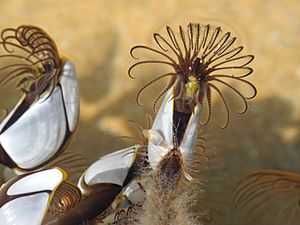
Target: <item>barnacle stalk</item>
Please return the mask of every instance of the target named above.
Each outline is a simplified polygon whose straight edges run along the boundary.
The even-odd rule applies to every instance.
[[[208,114],[207,118],[203,124],[207,124],[210,121],[212,112],[212,99],[211,94],[214,90],[220,98],[224,106],[226,113],[226,120],[223,128],[227,127],[229,120],[229,107],[226,99],[221,90],[221,86],[226,87],[238,96],[242,101],[244,105],[244,109],[240,113],[245,113],[248,108],[247,100],[256,97],[256,89],[254,85],[245,79],[254,71],[249,65],[255,56],[247,54],[242,54],[243,46],[236,46],[237,37],[232,36],[230,32],[223,33],[221,27],[213,29],[210,25],[202,26],[199,24],[190,23],[185,30],[182,26],[179,26],[179,33],[177,33],[167,25],[166,29],[167,33],[165,36],[158,33],[154,33],[153,37],[157,47],[151,47],[144,45],[138,45],[133,47],[130,52],[131,56],[138,61],[131,66],[128,71],[129,76],[133,78],[133,70],[140,65],[153,64],[161,64],[171,67],[171,70],[157,77],[150,81],[141,88],[136,97],[136,101],[140,106],[140,95],[147,87],[166,77],[170,78],[168,84],[155,100],[153,107],[154,111],[160,98],[171,88],[175,87],[175,99],[178,100],[175,107],[180,108],[184,108],[193,109],[195,104],[202,104],[206,99],[208,107]],[[139,59],[136,55],[137,50],[142,50],[146,53],[156,53],[161,59]],[[252,93],[248,96],[244,94],[236,87],[228,82],[236,81],[240,84],[244,84],[250,87]]]
[[[148,224],[169,225],[173,224],[186,225],[199,224],[199,220],[197,224],[197,216],[194,212],[188,211],[191,209],[193,202],[193,198],[196,197],[196,193],[199,191],[190,184],[188,186],[183,184],[183,180],[180,181],[176,187],[176,189],[171,189],[167,192],[165,192],[169,190],[161,189],[163,187],[157,184],[157,179],[156,174],[146,174],[145,178],[147,179],[145,186],[146,192],[147,192],[145,201],[143,205],[133,211],[129,216],[133,224],[147,225]]]
[[[1,33],[1,39],[0,44],[4,54],[0,54],[1,69],[0,84],[3,85],[13,80],[18,79],[17,88],[26,94],[28,100],[33,101],[40,97],[45,91],[50,90],[49,96],[51,94],[58,82],[62,67],[62,60],[59,55],[55,43],[49,35],[45,31],[38,27],[30,25],[23,25],[16,28],[10,28],[4,29]]]
[[[220,211],[229,201],[223,202],[222,195],[227,195],[224,190],[225,184],[223,180],[227,179],[224,175],[224,168],[218,162],[220,155],[216,156],[216,149],[207,149],[204,153],[202,148],[198,147],[192,164],[190,165],[180,159],[180,165],[176,164],[180,169],[173,168],[175,159],[169,156],[164,158],[165,161],[170,160],[168,164],[163,166],[164,168],[168,167],[170,173],[166,176],[161,169],[144,172],[141,177],[141,183],[146,193],[145,198],[141,204],[134,204],[126,210],[120,210],[116,215],[115,219],[117,224],[144,225],[152,224],[163,225],[167,225],[176,224],[180,225],[211,224],[223,224],[224,215]],[[189,181],[187,178],[186,173],[192,174]],[[207,175],[212,177],[205,177]]]

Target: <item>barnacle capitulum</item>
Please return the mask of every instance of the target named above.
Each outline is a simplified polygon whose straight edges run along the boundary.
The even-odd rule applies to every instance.
[[[157,114],[152,127],[149,131],[146,132],[149,141],[148,148],[148,154],[149,162],[153,170],[157,172],[157,177],[161,180],[160,185],[167,187],[170,189],[175,188],[182,176],[182,175],[189,180],[192,178],[184,170],[185,166],[189,165],[192,161],[198,135],[198,126],[201,113],[201,109],[200,104],[197,104],[190,114],[184,114],[178,113],[175,108],[174,90],[173,88],[168,90],[161,106]]]
[[[66,181],[68,175],[62,169],[57,168],[50,169],[23,175],[13,178],[3,185],[0,190],[0,223],[3,225],[17,225],[21,224],[26,225],[35,225],[46,224],[55,218],[58,218],[78,204],[81,198],[81,194],[78,188],[74,185]]]
[[[226,112],[226,120],[223,128],[227,127],[229,120],[229,107],[225,96],[221,90],[221,86],[226,87],[238,96],[244,104],[244,108],[240,113],[246,112],[248,107],[247,99],[253,99],[256,95],[256,89],[253,84],[245,79],[254,71],[249,65],[254,58],[254,55],[242,54],[243,46],[236,46],[236,42],[237,38],[232,36],[230,32],[223,33],[221,27],[213,29],[210,25],[202,26],[199,24],[190,23],[185,30],[181,25],[178,34],[168,26],[166,28],[167,33],[166,37],[156,32],[153,36],[157,47],[151,47],[143,45],[138,45],[133,47],[130,52],[131,56],[135,59],[139,59],[136,55],[136,50],[142,50],[146,53],[153,53],[160,57],[159,59],[141,59],[130,67],[128,73],[131,78],[133,78],[133,69],[140,65],[153,64],[165,65],[171,67],[170,71],[156,77],[141,88],[136,97],[136,101],[140,106],[140,94],[149,86],[164,78],[170,78],[166,87],[156,99],[153,107],[155,111],[158,100],[170,89],[174,86],[175,90],[176,109],[184,111],[191,111],[198,102],[201,106],[206,98],[208,109],[208,116],[203,124],[207,124],[210,120],[212,112],[212,100],[211,94],[213,90],[219,95]],[[245,95],[236,87],[228,82],[233,81],[240,84],[244,84],[250,88],[253,93],[249,96]]]
[[[161,106],[157,114],[152,127],[148,132],[147,130],[147,136],[149,141],[148,148],[148,152],[149,162],[152,168],[156,168],[160,160],[169,152],[176,149],[181,153],[177,153],[182,155],[183,159],[188,163],[192,161],[197,139],[198,135],[198,121],[200,120],[201,112],[201,108],[199,104],[194,107],[193,113],[181,115],[175,108],[174,89],[168,90]]]
[[[233,192],[233,196],[236,208],[236,219],[238,222],[243,221],[243,224],[252,224],[254,223],[258,225],[279,224],[295,225],[299,223],[300,216],[299,211],[300,187],[300,175],[286,171],[272,170],[258,170],[242,178],[236,186]],[[269,209],[271,205],[273,209]]]
[[[122,189],[126,188],[134,178],[140,174],[140,167],[144,160],[143,147],[139,145],[136,145],[131,147],[117,151],[102,157],[97,161],[92,164],[83,174],[79,180],[78,185],[84,196],[92,201],[95,207],[89,206],[91,209],[90,214],[85,217],[91,219],[95,217],[101,213],[109,207],[117,196],[121,193]],[[93,202],[94,199],[98,200]]]
[[[58,54],[57,49],[53,41],[42,29],[31,26],[21,26],[16,29],[7,29],[2,32],[0,45],[8,52],[4,55],[0,55],[0,60],[8,58],[22,60],[23,64],[17,63],[2,67],[0,71],[4,73],[3,77],[0,83],[4,84],[11,80],[17,79],[22,77],[18,82],[18,86],[24,93],[20,100],[4,119],[0,125],[0,162],[8,167],[26,171],[36,169],[44,166],[62,153],[69,142],[72,135],[75,131],[77,126],[79,115],[79,93],[75,68],[72,62],[67,60],[62,61]],[[18,55],[19,51],[28,55]],[[12,71],[7,72],[7,68],[13,68]]]

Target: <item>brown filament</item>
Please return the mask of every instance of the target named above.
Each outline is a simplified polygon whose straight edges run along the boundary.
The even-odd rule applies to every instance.
[[[206,98],[208,106],[208,114],[207,119],[200,125],[204,125],[208,124],[209,120],[210,121],[212,113],[212,109],[210,108],[212,108],[211,101],[211,91],[210,87],[208,87],[206,93]]]
[[[176,74],[174,73],[167,73],[162,75],[161,75],[152,80],[143,86],[139,91],[136,96],[136,101],[138,105],[142,106],[142,105],[139,100],[141,93],[149,86],[161,79],[165,77],[172,76],[176,76]]]
[[[58,82],[62,67],[62,61],[58,53],[57,47],[52,39],[45,31],[38,27],[29,25],[25,25],[15,28],[10,28],[4,29],[1,33],[1,38],[0,45],[7,54],[0,55],[0,60],[11,58],[22,62],[22,64],[10,60],[10,64],[0,68],[3,73],[0,82],[1,86],[7,83],[20,77],[23,77],[17,81],[17,88],[26,94],[37,98],[48,90],[51,94]],[[16,68],[11,71],[10,68]]]
[[[216,78],[213,78],[210,80],[219,82],[223,84],[229,88],[237,94],[242,100],[244,104],[244,109],[240,112],[237,113],[242,114],[246,112],[248,108],[248,104],[244,95],[239,91],[235,88],[229,84],[221,80]]]
[[[214,85],[213,84],[209,84],[209,87],[212,87],[219,95],[220,96],[225,108],[226,114],[226,120],[224,125],[220,127],[223,129],[224,129],[228,126],[229,122],[229,107],[224,96],[220,90]]]
[[[270,224],[282,224],[293,225],[299,223],[299,207],[300,185],[300,175],[289,172],[276,170],[260,170],[243,177],[237,184],[233,192],[233,197],[238,213],[242,214],[241,218],[244,222],[244,224],[248,224],[253,223],[261,225]],[[273,210],[269,210],[271,206]],[[271,212],[276,212],[275,214]]]

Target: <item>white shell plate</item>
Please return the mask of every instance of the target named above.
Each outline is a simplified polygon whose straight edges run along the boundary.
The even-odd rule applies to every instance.
[[[159,132],[162,136],[164,140],[167,145],[173,145],[173,140],[172,136],[173,132],[173,114],[174,106],[173,93],[173,89],[169,89],[166,94],[162,104],[156,116],[152,126],[152,130]]]
[[[74,64],[72,62],[68,61],[64,64],[62,77],[60,81],[60,82],[62,89],[63,96],[64,102],[66,108],[67,118],[69,126],[71,133],[75,129],[78,122],[79,116],[79,94],[77,78]]]
[[[39,193],[34,195],[22,197],[10,201],[0,208],[0,224],[3,225],[41,225],[47,206],[49,195],[46,193]]]
[[[23,194],[47,190],[52,191],[59,185],[63,178],[63,173],[59,169],[53,168],[55,169],[51,169],[30,174],[17,181],[8,188],[7,194],[10,195],[14,195]]]
[[[13,124],[4,132],[0,136],[0,142],[7,153],[18,166],[22,168],[27,169],[37,166],[46,161],[54,155],[62,143],[66,133],[66,120],[63,105],[61,91],[59,87],[56,87],[51,95],[46,99],[47,95],[37,101]]]
[[[198,104],[194,110],[194,112],[191,116],[187,127],[182,141],[180,145],[180,151],[185,159],[190,162],[193,158],[193,154],[196,146],[196,143],[198,135],[198,125],[200,120],[201,112],[201,106],[199,105]]]
[[[172,128],[173,124],[173,118],[174,100],[172,99],[173,95],[173,89],[169,89],[166,94],[162,104],[157,114],[153,123],[152,130],[159,132],[162,136],[166,145],[169,146],[169,149],[166,149],[160,146],[155,145],[150,142],[149,141],[148,148],[148,152],[149,162],[152,168],[156,168],[156,167],[158,163],[165,154],[172,148],[173,144],[173,138],[172,140],[173,130]]]
[[[84,180],[87,185],[91,185],[101,183],[109,183],[116,184],[122,186],[127,175],[129,170],[134,162],[136,153],[135,154],[136,145],[113,153],[108,155],[101,158],[90,166],[86,171],[84,175]]]

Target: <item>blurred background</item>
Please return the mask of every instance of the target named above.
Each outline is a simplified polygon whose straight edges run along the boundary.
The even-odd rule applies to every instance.
[[[177,25],[192,22],[219,24],[237,35],[241,44],[247,49],[243,52],[255,55],[255,60],[251,65],[255,72],[248,79],[256,85],[258,92],[257,97],[251,101],[249,110],[244,116],[231,112],[229,128],[220,129],[222,121],[214,118],[222,117],[224,110],[217,98],[213,101],[215,113],[212,122],[201,129],[209,135],[209,140],[217,141],[226,159],[226,169],[230,185],[233,186],[239,178],[257,169],[273,168],[300,173],[300,92],[298,88],[300,84],[300,38],[300,1],[295,0],[283,1],[268,0],[264,1],[211,0],[146,1],[130,0],[125,1],[95,0],[84,1],[78,0],[63,1],[53,0],[12,0],[8,1],[0,0],[0,30],[24,24],[31,24],[43,27],[55,41],[61,54],[67,57],[75,63],[79,79],[81,111],[79,128],[72,143],[69,147],[72,151],[81,152],[92,162],[103,155],[132,144],[128,141],[117,139],[122,135],[135,136],[136,130],[128,121],[133,120],[145,126],[147,112],[153,115],[152,105],[161,87],[157,86],[143,96],[142,100],[144,107],[137,106],[135,99],[136,94],[144,83],[154,77],[150,69],[141,74],[134,81],[127,76],[127,69],[134,63],[129,54],[130,48],[139,43],[153,46],[152,33],[157,32],[164,32],[165,25],[170,25],[177,29]],[[1,107],[10,107],[14,105],[19,96],[17,92],[8,95],[5,89],[0,92]]]

